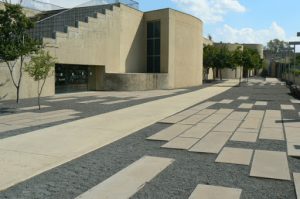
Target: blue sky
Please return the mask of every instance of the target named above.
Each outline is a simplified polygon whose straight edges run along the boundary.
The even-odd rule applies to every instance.
[[[170,7],[171,8],[186,12],[195,16],[204,21],[204,34],[206,37],[209,33],[215,41],[249,43],[262,43],[264,44],[271,39],[278,38],[284,40],[300,40],[300,38],[296,38],[296,32],[300,32],[300,0],[138,0],[140,6],[140,10],[146,11]],[[40,0],[43,1],[50,2],[58,5],[71,7],[87,1],[88,0]]]

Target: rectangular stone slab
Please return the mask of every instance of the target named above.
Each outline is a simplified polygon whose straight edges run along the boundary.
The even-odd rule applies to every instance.
[[[191,138],[175,137],[177,138],[175,138],[162,146],[162,148],[180,149],[188,149],[192,147],[195,143],[199,141],[199,139]]]
[[[250,176],[263,178],[267,178],[285,180],[291,180],[288,163],[287,156],[288,155],[284,152],[272,151],[259,150],[255,150],[255,152],[254,156],[250,173]]]
[[[241,121],[245,118],[248,113],[246,112],[234,112],[232,113],[225,119],[230,120],[236,120]]]
[[[225,99],[217,103],[226,104],[231,104],[229,103],[233,102],[233,100]]]
[[[141,189],[142,189],[145,184],[150,181],[156,176],[169,166],[174,161],[173,159],[156,157],[145,156],[112,176],[81,195],[76,198],[79,199],[98,199],[102,198],[109,199],[120,199],[129,198]]]
[[[294,106],[292,105],[281,105],[281,109],[284,110],[295,110]]]
[[[65,101],[74,100],[78,98],[60,98],[58,99],[46,100],[49,102],[58,102]]]
[[[217,124],[219,123],[227,117],[229,115],[223,114],[218,114],[216,113],[203,120],[201,121],[205,123],[210,123]]]
[[[213,105],[217,102],[212,102],[208,101],[208,102],[201,103],[201,104],[191,107],[190,109],[194,110],[198,110],[198,111],[208,108],[208,107]]]
[[[189,116],[183,115],[174,115],[172,116],[171,116],[160,121],[158,122],[161,123],[165,123],[174,124],[179,122],[183,120]]]
[[[244,109],[251,109],[253,106],[253,104],[247,103],[243,103],[237,108]]]
[[[209,116],[206,115],[193,115],[189,117],[178,123],[182,124],[193,125],[194,125],[198,123],[202,120],[206,118],[207,117]]]
[[[245,132],[237,132],[239,131],[235,132],[233,136],[232,136],[230,140],[232,141],[247,142],[255,143],[257,139],[258,135],[258,133],[255,133],[251,132],[253,133]]]
[[[297,198],[300,198],[300,173],[293,173],[294,182],[294,186],[296,191]]]
[[[250,98],[247,96],[241,96],[237,99],[240,100],[248,100]]]
[[[200,123],[196,125],[186,131],[182,134],[179,136],[181,137],[196,138],[200,139],[206,135],[215,125],[216,124],[208,123]]]
[[[241,189],[231,188],[219,186],[207,185],[199,184],[193,192],[189,198],[190,199],[240,199],[240,198],[242,191]]]
[[[259,136],[259,139],[278,140],[285,140],[284,135],[283,128],[262,128]]]
[[[195,114],[204,115],[210,115],[216,112],[218,110],[212,109],[206,109],[202,110]]]
[[[188,110],[185,110],[176,114],[176,115],[189,117],[190,116],[195,114],[200,111],[190,109],[186,109]]]
[[[265,113],[265,111],[259,110],[250,110],[246,118],[248,119],[249,118],[263,118]]]
[[[281,119],[281,111],[279,110],[267,110],[265,114],[265,118],[270,118]]]
[[[222,151],[220,153],[215,161],[215,162],[226,163],[236,164],[243,165],[249,165],[252,157],[253,151],[252,149],[234,148],[228,147],[224,147]]]
[[[262,120],[259,118],[248,118],[241,124],[240,128],[251,129],[259,129],[261,125]]]
[[[292,103],[296,104],[300,104],[300,100],[297,100],[293,99],[289,101],[293,102]]]
[[[264,101],[258,101],[254,104],[257,106],[267,106],[268,102]]]
[[[214,128],[213,131],[224,132],[231,132],[233,133],[238,127],[241,122],[242,121],[234,120],[227,120],[227,119],[223,121]]]
[[[210,132],[204,137],[196,144],[188,151],[190,151],[194,152],[209,153],[217,154],[221,150],[228,140],[232,134],[233,133],[225,132]]]
[[[146,139],[150,140],[154,140],[169,141],[173,139],[181,134],[188,129],[191,128],[191,125],[189,125],[175,124],[171,126],[151,136]]]

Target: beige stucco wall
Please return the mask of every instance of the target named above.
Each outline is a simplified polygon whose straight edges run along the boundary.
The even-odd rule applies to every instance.
[[[104,79],[104,73],[111,74],[106,77],[112,77],[113,74],[132,73],[145,73],[147,69],[147,21],[161,20],[161,72],[169,77],[163,79],[163,88],[175,88],[195,86],[202,84],[202,59],[203,53],[202,22],[198,19],[192,16],[170,9],[164,9],[145,13],[123,5],[114,6],[112,11],[107,10],[105,14],[98,14],[97,18],[88,18],[88,22],[78,22],[78,28],[68,27],[66,33],[57,32],[54,38],[44,38],[43,41],[51,55],[56,58],[58,64],[67,64],[93,66],[96,76],[90,78],[96,81],[96,85],[89,84],[89,87],[98,90],[105,88],[101,83],[110,82]],[[31,82],[28,78],[24,78],[24,85],[30,89],[23,89],[22,98],[31,97],[36,95],[35,89]],[[48,81],[45,90],[45,95],[53,95],[55,91],[55,79],[53,75]],[[141,74],[142,78],[136,78],[137,74],[133,76],[137,80],[142,80],[149,76]],[[12,86],[8,84],[7,90],[13,90]],[[0,81],[4,81],[5,77],[1,77]],[[131,76],[124,76],[126,80]],[[8,71],[2,73],[6,75]]]

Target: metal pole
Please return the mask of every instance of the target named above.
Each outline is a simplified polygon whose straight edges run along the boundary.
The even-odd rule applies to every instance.
[[[296,44],[294,44],[294,68],[293,66],[294,71],[293,72],[294,84],[296,84],[295,77],[296,61]]]

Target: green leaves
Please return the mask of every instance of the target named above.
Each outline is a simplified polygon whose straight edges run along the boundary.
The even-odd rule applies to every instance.
[[[48,53],[50,52],[45,52],[44,50],[40,50],[37,54],[31,57],[31,61],[27,64],[25,66],[25,72],[26,72],[36,81],[45,80],[49,75],[53,67],[54,69],[55,65],[55,59]]]
[[[26,56],[38,50],[39,42],[36,41],[29,36],[28,32],[34,25],[32,21],[27,17],[25,15],[22,11],[22,7],[20,5],[16,5],[7,3],[5,3],[5,10],[0,10],[0,60],[7,62],[8,61],[13,61],[17,59],[22,56]]]

